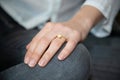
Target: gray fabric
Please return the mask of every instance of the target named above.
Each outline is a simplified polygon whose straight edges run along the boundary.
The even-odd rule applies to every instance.
[[[30,68],[23,63],[20,64],[4,71],[0,73],[0,80],[87,80],[89,75],[90,67],[90,56],[87,50],[83,45],[79,44],[73,52],[66,60],[62,61],[60,61],[57,59],[57,55],[55,56],[45,68],[40,68],[42,67],[37,66],[34,68]]]
[[[22,29],[17,28],[19,29],[15,31],[14,30],[10,30],[13,32],[5,35],[7,36],[4,36],[0,37],[0,51],[1,49],[0,55],[1,53],[0,58],[0,71],[4,70],[5,69],[20,63],[23,62],[26,49],[27,48],[25,48],[27,44],[28,44],[38,31],[39,30],[31,30],[27,31]]]
[[[48,65],[44,68],[39,67],[38,65],[34,68],[30,68],[26,65],[23,62],[24,57],[26,50],[25,51],[25,46],[28,44],[38,31],[39,30],[29,30],[27,31],[23,29],[19,29],[19,27],[17,31],[13,31],[12,29],[13,32],[6,35],[7,36],[0,37],[0,51],[1,49],[0,56],[0,70],[1,68],[2,72],[0,72],[0,80],[87,80],[88,77],[90,72],[90,56],[86,48],[81,44],[78,45],[73,52],[67,59],[63,61],[59,61],[57,58],[57,56],[59,52],[57,52],[57,54]]]
[[[92,59],[93,63],[92,61],[92,76],[91,74],[92,80],[120,80],[120,43],[119,45],[120,41],[120,36],[115,36],[116,35],[112,34],[111,34],[111,36],[107,37],[108,38],[97,38],[92,35],[89,35],[85,42],[84,43],[86,47],[87,47],[90,52]],[[114,36],[112,36],[112,35],[114,35]]]
[[[93,73],[92,79],[95,80],[120,80],[120,49],[119,47],[103,46],[94,46],[94,47],[91,52],[92,53],[93,53],[92,57],[93,61],[93,64],[94,66],[92,71]]]

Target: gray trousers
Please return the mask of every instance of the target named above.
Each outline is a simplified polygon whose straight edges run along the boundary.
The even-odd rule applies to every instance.
[[[84,43],[85,47],[86,46],[90,53],[92,60],[92,67],[91,71],[92,75],[92,79],[90,80],[120,80],[120,36],[114,36],[113,32],[109,37],[103,38],[97,38],[94,36],[90,34],[87,38],[85,42]]]
[[[45,68],[41,68],[41,67],[37,65],[35,68],[30,68],[26,65],[23,62],[24,56],[26,51],[25,48],[26,44],[30,43],[29,42],[38,31],[36,30],[28,30],[30,31],[22,30],[22,29],[13,33],[9,34],[10,35],[3,38],[1,38],[0,43],[0,48],[2,51],[1,50],[0,61],[0,65],[1,69],[0,76],[0,80],[88,80],[89,75],[90,71],[90,57],[89,53],[85,47],[81,44],[78,44],[78,45],[69,57],[63,61],[59,61],[57,58],[57,56],[61,50],[63,48],[61,48],[50,62]],[[63,46],[64,48],[64,45]]]

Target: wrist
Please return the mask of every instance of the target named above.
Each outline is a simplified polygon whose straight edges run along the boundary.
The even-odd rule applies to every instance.
[[[79,16],[79,18],[77,17],[72,18],[70,21],[78,26],[75,26],[79,28],[77,29],[80,29],[81,31],[81,29],[86,32],[87,31],[88,33],[91,29],[93,25],[93,22],[90,18],[82,16]]]
[[[91,6],[86,5],[84,6],[83,6],[71,20],[74,22],[79,24],[83,26],[88,29],[91,29],[93,27],[104,17],[100,11],[96,8]]]
[[[83,41],[86,37],[90,31],[91,29],[92,24],[91,20],[90,20],[87,18],[85,18],[81,17],[80,19],[76,18],[73,18],[67,22],[74,24],[75,29],[79,32],[81,36],[81,40]]]

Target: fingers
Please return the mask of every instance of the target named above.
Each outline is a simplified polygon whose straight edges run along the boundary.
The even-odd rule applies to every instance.
[[[66,45],[59,55],[58,54],[58,58],[59,60],[63,60],[68,57],[75,47],[77,43],[76,43],[73,41],[68,41]]]
[[[49,36],[49,34],[45,36],[38,41],[32,43],[32,45],[28,50],[25,56],[25,63],[29,65],[30,67],[34,67],[38,61],[41,57],[44,52],[47,48],[54,37],[55,36]],[[34,49],[32,53],[31,50],[31,49]]]
[[[42,39],[38,44],[35,49],[33,53],[32,54],[28,53],[27,57],[31,58],[30,59],[28,64],[30,67],[34,67],[37,63],[38,61],[41,57],[44,52],[47,48],[50,42],[48,41],[46,41]],[[40,45],[42,46],[39,46]]]
[[[66,40],[62,38],[62,39],[57,38],[53,40],[50,45],[48,49],[48,46],[50,42],[48,41],[44,41],[46,40],[40,41],[40,42],[36,48],[33,54],[32,55],[29,51],[27,54],[26,60],[28,57],[29,59],[28,65],[31,67],[34,67],[38,62],[39,60],[39,65],[42,67],[44,67],[50,60],[58,50],[65,41]],[[42,47],[39,47],[40,44]],[[46,52],[44,52],[45,50]],[[47,48],[47,51],[46,50]]]
[[[38,44],[40,39],[37,39],[34,38],[30,43],[26,46],[27,52],[25,56],[25,57],[24,61],[27,65],[30,59],[30,57],[34,51],[37,46],[37,44]],[[40,35],[40,38],[43,36],[44,35]],[[35,37],[38,36],[37,34]],[[31,44],[32,44],[32,45],[31,46]]]
[[[30,59],[30,57],[35,49],[37,45],[38,44],[40,39],[49,32],[52,28],[48,26],[52,26],[51,25],[49,22],[47,25],[46,23],[46,26],[38,33],[26,47],[26,48],[28,51],[26,53],[24,61],[27,65]],[[49,40],[49,39],[48,38],[48,40]]]
[[[42,37],[48,33],[49,33],[50,30],[51,32],[52,27],[49,27],[52,25],[49,23],[47,23],[43,29],[40,29],[42,30],[38,33],[37,34],[32,40],[26,47],[27,50],[30,46],[32,43],[32,47],[35,47],[33,46],[34,42],[39,41]],[[33,52],[33,48],[32,51],[30,48],[31,52]]]
[[[64,38],[58,39],[60,38],[55,38],[51,43],[48,49],[46,50],[48,51],[45,51],[48,46],[45,46],[48,45],[49,43],[49,42],[44,44],[46,44],[46,45],[43,45],[41,44],[45,42],[43,42],[41,41],[38,45],[44,46],[43,48],[37,47],[35,51],[37,51],[36,54],[30,55],[32,54],[28,55],[31,56],[30,59],[29,63],[27,64],[31,67],[34,67],[37,63],[42,67],[46,66],[51,59],[62,45],[65,41],[65,39]],[[73,50],[75,48],[76,44],[74,41],[69,41],[66,45],[65,47],[59,55],[58,58],[59,60],[63,60],[70,55],[70,54]]]
[[[44,26],[46,27],[42,29],[33,39],[26,47],[27,48],[27,52],[25,56],[25,61],[23,61],[31,67],[33,67],[37,64],[38,64],[42,67],[46,66],[47,64],[59,49],[66,40],[67,42],[67,43],[65,47],[64,47],[62,51],[59,55],[58,58],[59,60],[63,60],[67,57],[68,57],[75,47],[77,43],[78,41],[79,43],[78,36],[76,38],[74,31],[74,29],[73,31],[71,27],[71,30],[68,26],[68,28],[61,25],[47,24],[47,26]],[[75,39],[76,41],[76,42],[74,41]]]
[[[38,64],[43,67],[48,63],[55,54],[65,41],[65,39],[61,39],[57,38],[53,40],[49,47],[40,60]]]

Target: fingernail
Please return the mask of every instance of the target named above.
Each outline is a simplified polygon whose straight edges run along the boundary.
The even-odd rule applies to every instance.
[[[46,65],[46,60],[43,60],[39,62],[39,64],[42,68],[43,67]]]
[[[60,60],[64,60],[66,58],[62,55],[59,55],[58,58]]]
[[[31,67],[34,67],[35,65],[35,60],[34,59],[30,61],[28,65]]]
[[[27,59],[26,57],[24,63],[27,64],[28,64],[29,60],[28,56]]]

